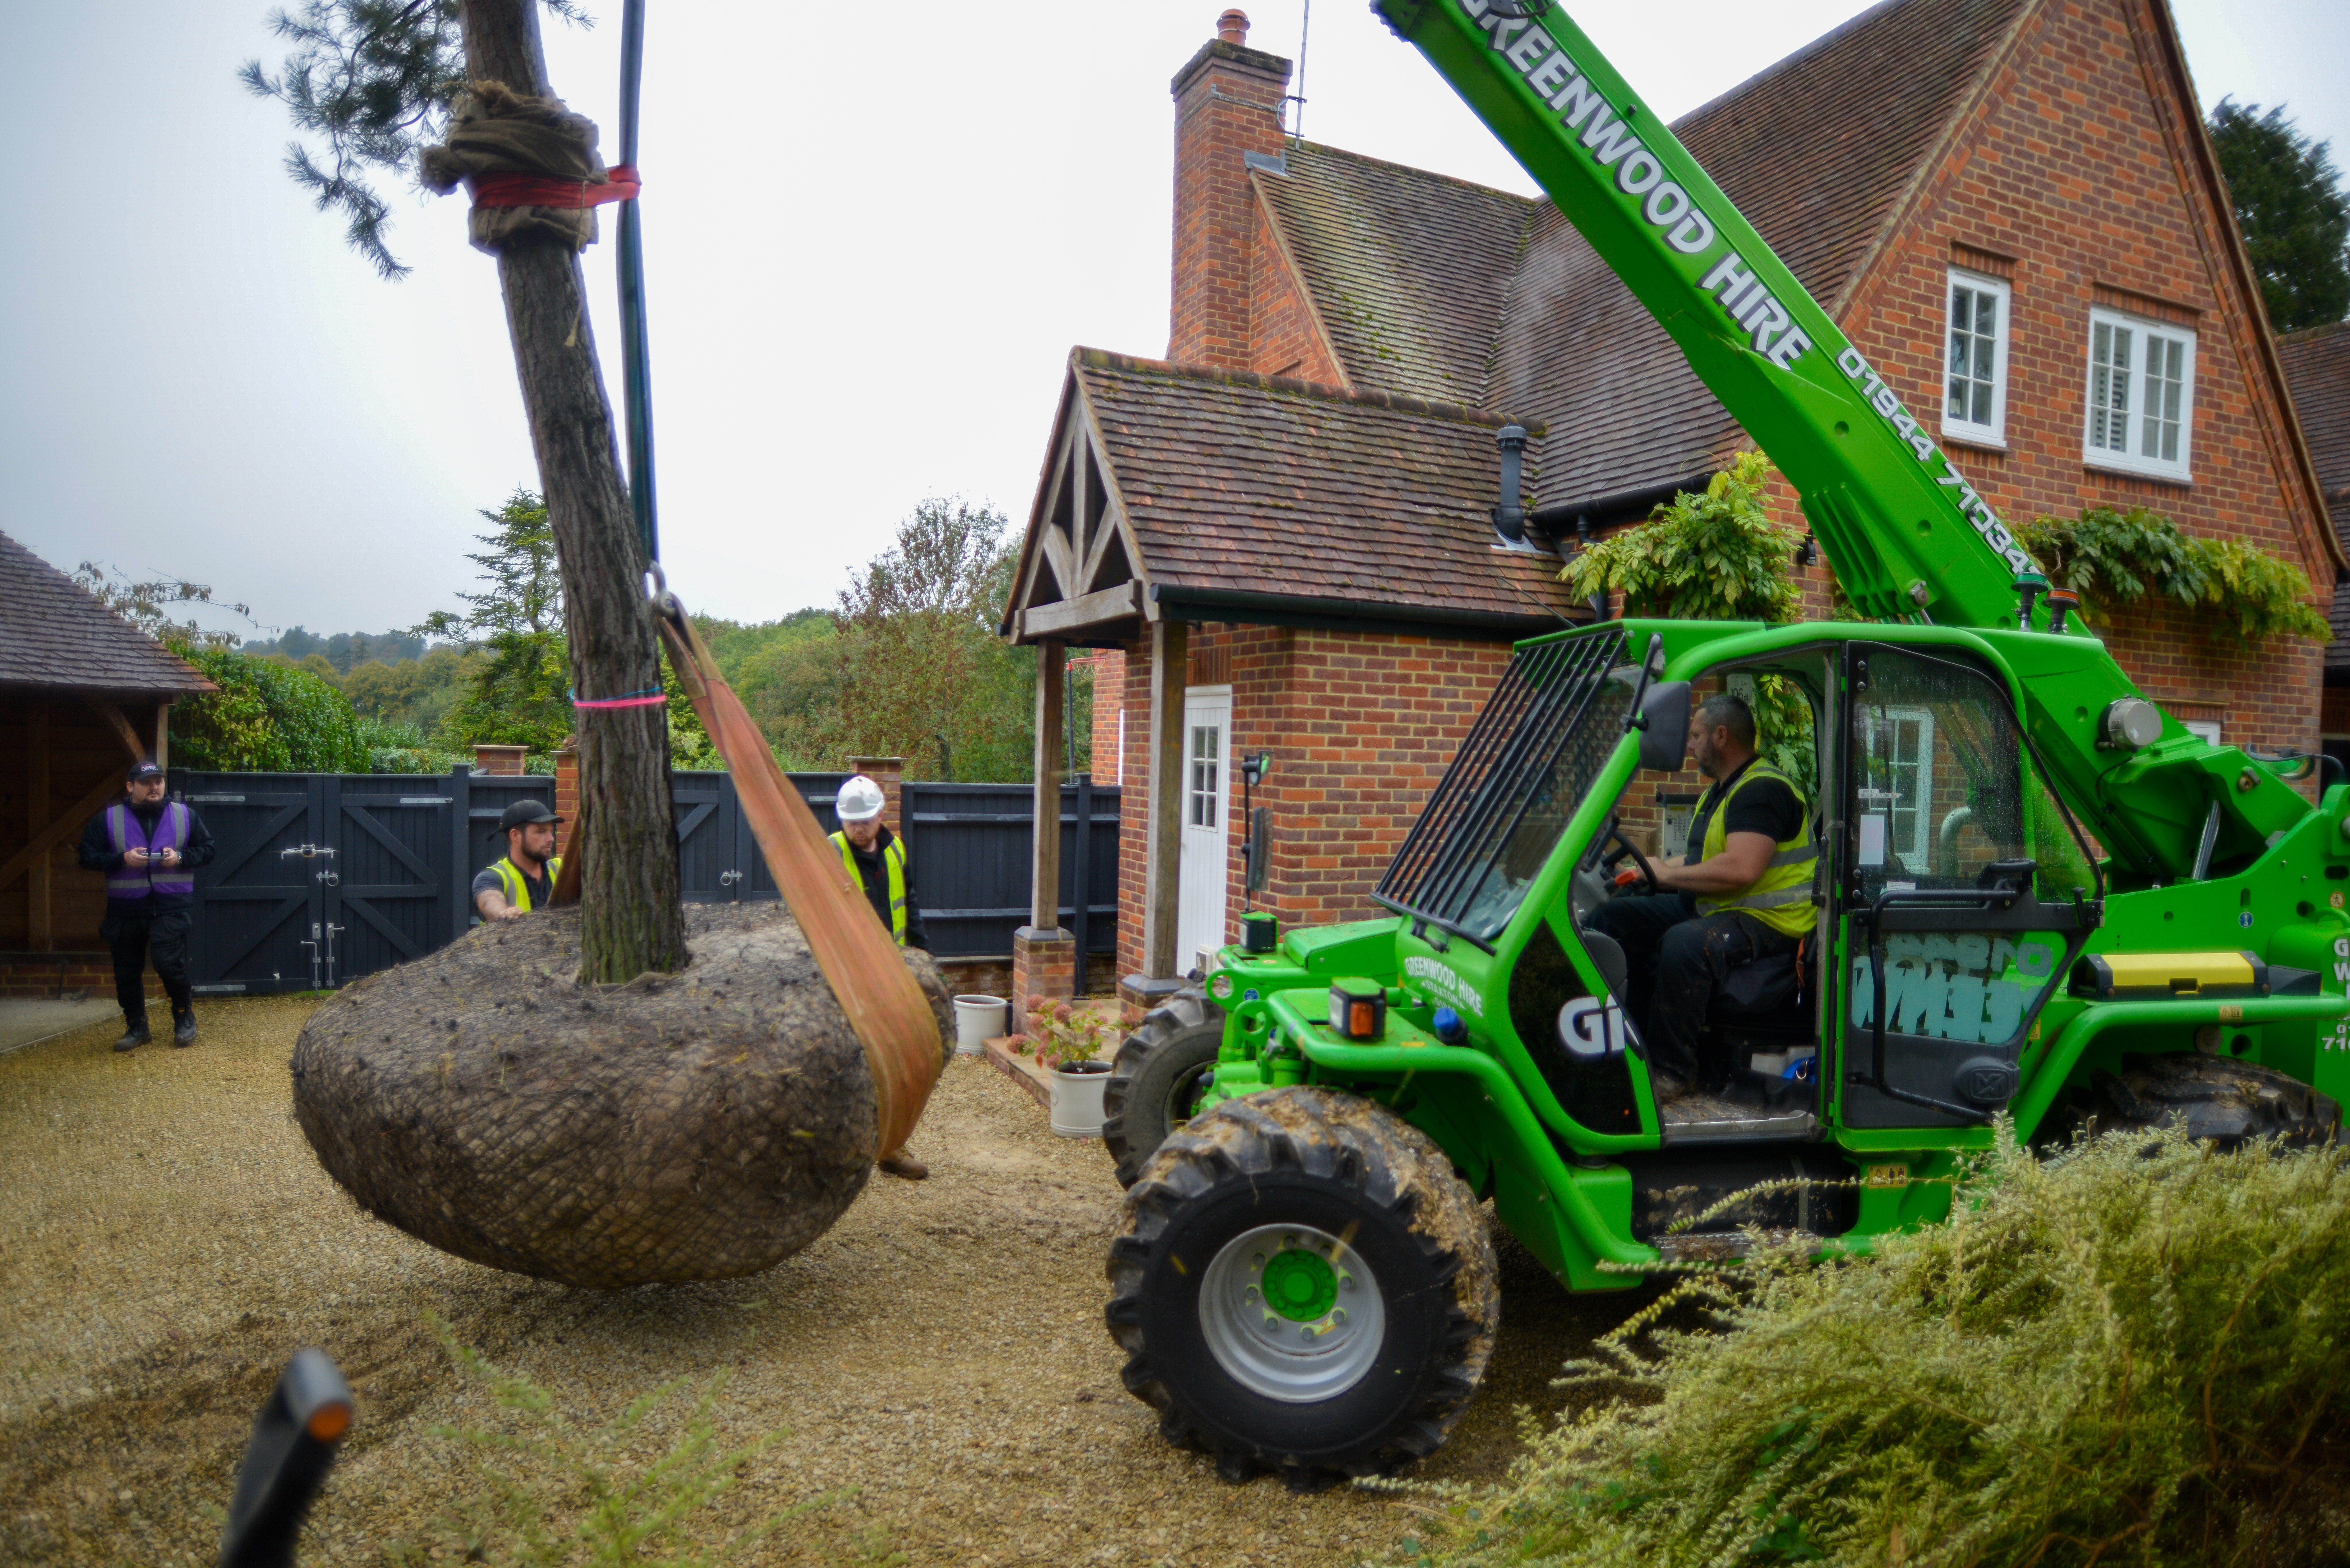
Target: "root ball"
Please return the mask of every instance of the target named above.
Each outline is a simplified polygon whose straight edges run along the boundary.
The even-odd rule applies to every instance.
[[[359,981],[318,1008],[303,1029],[292,1063],[296,1117],[328,1171],[367,1210],[435,1247],[488,1266],[598,1289],[732,1277],[766,1270],[824,1233],[864,1188],[877,1154],[873,1084],[863,1052],[791,915],[779,903],[688,907],[690,967],[615,986],[580,986],[579,914],[565,909],[484,928],[421,960]],[[951,1039],[947,993],[928,954],[905,951],[940,1023],[942,1057]]]

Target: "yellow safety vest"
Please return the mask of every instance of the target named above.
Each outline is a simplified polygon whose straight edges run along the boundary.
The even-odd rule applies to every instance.
[[[907,929],[905,863],[901,842],[893,836],[882,852],[887,869],[891,933],[898,945],[905,945]],[[847,875],[860,892],[864,892],[864,882],[852,847],[844,833],[837,832],[829,836],[830,840],[839,851]]]
[[[1739,792],[1760,777],[1784,783],[1798,801],[1800,822],[1795,836],[1777,844],[1762,875],[1738,894],[1698,897],[1696,905],[1703,916],[1732,911],[1743,913],[1784,934],[1797,937],[1811,929],[1815,920],[1811,888],[1817,853],[1801,789],[1788,776],[1757,759],[1745,769],[1727,793],[1715,801],[1697,858],[1701,862],[1721,854],[1726,846],[1728,808]]]
[[[532,910],[527,880],[509,858],[503,857],[489,867],[498,875],[509,906],[526,914]],[[551,887],[559,877],[562,864],[560,856],[545,861],[545,876]]]

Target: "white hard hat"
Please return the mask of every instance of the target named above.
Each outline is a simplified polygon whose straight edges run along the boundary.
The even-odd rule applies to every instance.
[[[836,802],[837,816],[843,822],[861,822],[879,816],[884,812],[886,802],[882,788],[868,775],[857,774],[850,777],[840,786]]]

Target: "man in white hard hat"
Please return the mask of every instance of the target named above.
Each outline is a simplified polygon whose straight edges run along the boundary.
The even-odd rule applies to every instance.
[[[841,829],[829,836],[842,858],[844,867],[898,945],[931,950],[901,842],[882,821],[887,798],[876,780],[858,774],[841,784],[835,805]],[[881,1170],[910,1180],[927,1177],[929,1168],[901,1148],[885,1153],[877,1163]]]

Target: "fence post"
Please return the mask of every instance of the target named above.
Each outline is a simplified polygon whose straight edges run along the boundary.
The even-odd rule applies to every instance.
[[[1075,946],[1073,975],[1074,994],[1082,998],[1087,991],[1090,898],[1089,852],[1092,786],[1090,772],[1077,774],[1075,786],[1075,840],[1071,857],[1074,884],[1073,909],[1071,922]]]
[[[469,925],[470,890],[473,871],[470,866],[470,766],[462,763],[453,765],[449,780],[452,815],[452,842],[450,850],[451,881],[449,906],[450,929],[448,940],[453,941],[465,936]]]

